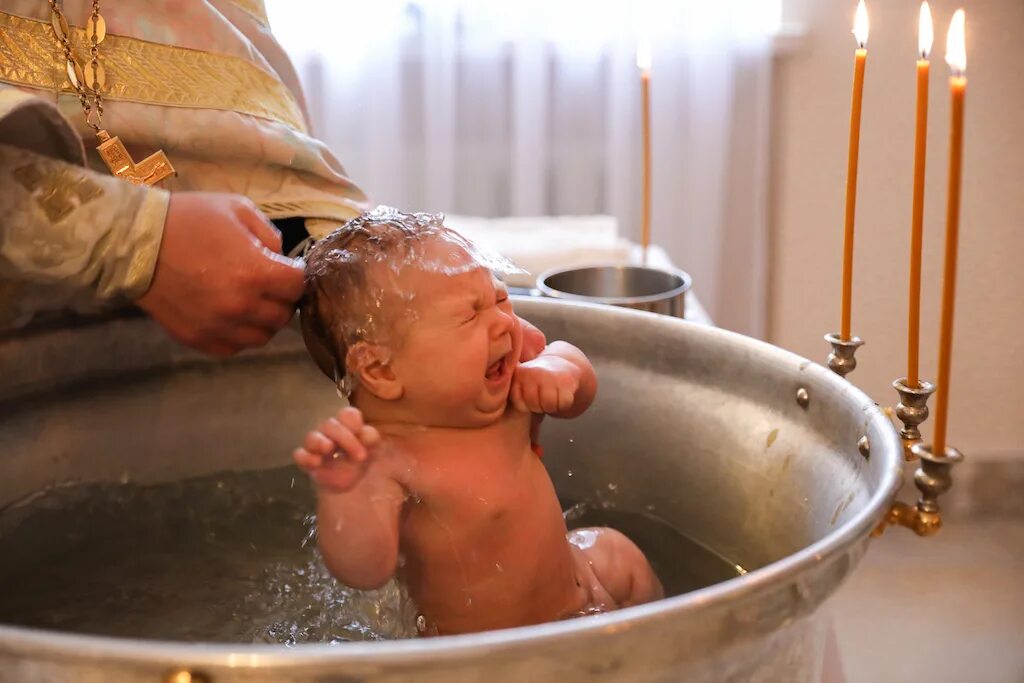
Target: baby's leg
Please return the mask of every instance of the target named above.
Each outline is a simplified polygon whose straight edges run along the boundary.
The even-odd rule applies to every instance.
[[[590,527],[570,531],[567,536],[568,541],[580,551],[603,589],[615,603],[606,607],[620,608],[649,602],[664,597],[663,587],[641,550],[625,535],[611,528]]]

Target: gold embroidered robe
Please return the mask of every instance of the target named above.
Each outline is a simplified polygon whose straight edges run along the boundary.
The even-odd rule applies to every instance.
[[[0,0],[0,233],[0,329],[24,323],[37,310],[67,307],[86,309],[136,298],[146,291],[151,280],[170,191],[221,191],[247,195],[270,219],[302,217],[317,237],[365,209],[367,200],[330,151],[310,134],[298,81],[290,62],[271,34],[261,0],[103,0],[100,8],[107,24],[107,36],[100,46],[100,60],[106,72],[103,127],[120,138],[136,160],[162,148],[179,175],[161,181],[159,188],[136,187],[112,177],[94,149],[98,143],[66,74],[63,54],[49,24],[50,10],[46,0]],[[92,9],[88,0],[65,0],[63,9],[72,28],[72,49],[81,63],[86,61],[84,25]]]

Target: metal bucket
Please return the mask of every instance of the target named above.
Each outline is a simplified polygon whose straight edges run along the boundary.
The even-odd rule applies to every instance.
[[[898,487],[902,449],[888,419],[868,397],[821,366],[764,343],[721,330],[624,309],[537,299],[516,301],[518,312],[555,338],[583,347],[596,367],[601,387],[592,409],[574,421],[547,420],[544,429],[545,460],[560,495],[573,500],[593,499],[597,492],[620,510],[653,511],[690,537],[749,568],[747,575],[689,593],[603,615],[507,630],[421,640],[294,646],[166,642],[77,635],[0,624],[0,680],[7,682],[158,683],[183,670],[206,682],[465,682],[580,681],[637,683],[818,680],[825,640],[819,606],[854,568]],[[0,509],[66,480],[116,481],[126,475],[139,482],[172,481],[217,471],[276,467],[287,461],[292,447],[309,426],[338,407],[337,396],[307,356],[296,329],[287,329],[262,351],[219,362],[184,351],[144,317],[26,334],[0,343]],[[863,457],[856,444],[863,435],[870,440],[870,459]]]
[[[677,269],[614,264],[555,269],[542,273],[538,278],[538,289],[546,296],[573,301],[620,306],[683,318],[685,309],[685,296],[692,286],[692,278],[685,272]]]

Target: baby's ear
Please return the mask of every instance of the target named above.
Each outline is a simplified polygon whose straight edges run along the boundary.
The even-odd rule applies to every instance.
[[[390,365],[391,353],[387,347],[376,344],[360,341],[350,347],[347,354],[346,361],[348,372],[358,378],[357,384],[361,389],[365,389],[382,400],[396,400],[402,397],[404,390],[402,383],[397,377]]]

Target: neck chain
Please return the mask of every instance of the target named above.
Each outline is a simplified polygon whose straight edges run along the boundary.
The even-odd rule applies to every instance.
[[[101,143],[97,148],[99,154],[114,175],[136,185],[143,184],[152,185],[176,173],[161,149],[140,162],[135,162],[117,136],[112,136],[102,128],[103,100],[101,92],[106,83],[105,70],[99,60],[99,47],[106,35],[105,21],[99,12],[99,0],[92,0],[92,12],[86,24],[86,39],[88,43],[90,59],[83,66],[75,59],[70,41],[71,32],[59,0],[49,0],[51,12],[51,24],[56,38],[63,50],[68,78],[77,93],[89,127],[93,129]]]

